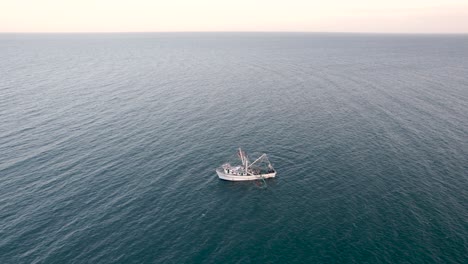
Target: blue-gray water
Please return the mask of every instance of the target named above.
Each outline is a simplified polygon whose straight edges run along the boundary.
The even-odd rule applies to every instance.
[[[0,35],[0,263],[466,263],[468,253],[468,36],[444,35],[410,35],[181,33],[177,34],[76,34]],[[279,174],[276,179],[267,181],[268,187],[262,190],[251,182],[235,183],[218,180],[214,169],[232,156],[240,145],[248,152],[267,152]]]

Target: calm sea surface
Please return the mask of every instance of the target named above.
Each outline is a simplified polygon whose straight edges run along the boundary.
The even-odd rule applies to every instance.
[[[468,36],[442,35],[293,34],[264,33],[163,33],[159,34],[0,34],[0,263],[366,263],[466,263],[468,256]],[[278,173],[276,180],[267,180],[267,189],[261,189],[252,182],[228,182],[217,179],[214,169],[233,156],[239,146],[251,154],[267,152]]]

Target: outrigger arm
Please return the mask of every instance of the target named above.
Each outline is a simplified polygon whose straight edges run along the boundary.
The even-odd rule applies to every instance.
[[[266,154],[265,153],[263,154],[257,159],[248,166],[248,168],[255,164],[255,163],[259,161],[265,157],[266,157]]]

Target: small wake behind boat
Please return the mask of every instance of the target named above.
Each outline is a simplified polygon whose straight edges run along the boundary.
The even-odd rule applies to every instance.
[[[217,174],[220,179],[231,181],[244,181],[264,179],[269,178],[273,178],[276,176],[276,172],[268,159],[267,155],[263,154],[253,162],[251,164],[246,154],[239,147],[238,155],[242,163],[241,165],[236,165],[232,166],[230,163],[224,163],[221,167],[216,169]]]

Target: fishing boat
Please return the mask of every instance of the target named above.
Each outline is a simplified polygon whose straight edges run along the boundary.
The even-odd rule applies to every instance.
[[[220,167],[216,169],[216,173],[220,179],[231,181],[244,181],[265,179],[269,178],[273,178],[276,176],[276,172],[265,153],[263,154],[251,163],[248,158],[244,151],[243,152],[240,147],[237,154],[241,162],[241,165],[232,165],[229,163],[225,163]]]

